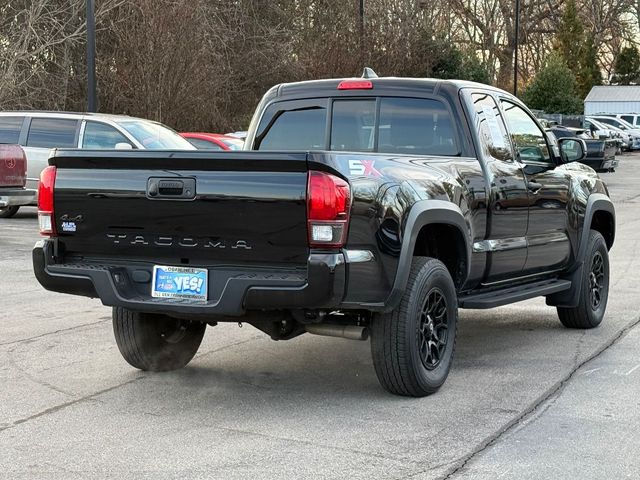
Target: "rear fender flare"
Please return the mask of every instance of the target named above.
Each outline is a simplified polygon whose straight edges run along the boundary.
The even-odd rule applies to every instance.
[[[587,253],[589,234],[594,214],[598,211],[604,211],[610,213],[613,218],[613,228],[611,240],[612,245],[615,238],[615,211],[613,203],[608,196],[600,193],[594,193],[589,196],[585,212],[583,227],[580,236],[580,241],[574,264],[567,274],[562,277],[571,280],[572,284],[570,289],[547,296],[546,301],[547,305],[569,308],[577,307],[579,300],[583,275],[584,265]]]
[[[614,220],[611,244],[615,237],[615,211],[614,206],[610,198],[604,194],[600,193],[595,193],[590,195],[586,207],[583,228],[580,237],[580,241],[578,251],[576,257],[576,263],[580,265],[585,261],[587,250],[589,234],[594,214],[598,211],[604,211],[612,215]]]
[[[416,240],[422,228],[430,224],[446,224],[457,228],[461,234],[464,242],[466,256],[465,261],[466,268],[465,279],[468,278],[471,252],[470,243],[470,229],[459,207],[453,203],[441,200],[421,200],[413,205],[410,210],[404,228],[400,255],[396,274],[392,289],[385,303],[384,311],[391,311],[397,307],[404,293],[409,277]]]

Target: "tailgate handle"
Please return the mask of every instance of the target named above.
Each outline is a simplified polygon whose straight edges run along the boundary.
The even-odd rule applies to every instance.
[[[196,182],[194,178],[159,178],[153,177],[148,179],[147,190],[147,195],[149,198],[164,199],[195,199],[196,190]]]

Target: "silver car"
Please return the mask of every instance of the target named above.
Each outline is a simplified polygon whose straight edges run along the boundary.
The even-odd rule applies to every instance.
[[[51,148],[110,149],[150,149],[173,150],[192,150],[196,148],[171,129],[157,122],[121,115],[56,112],[22,111],[12,112],[0,112],[0,144],[18,144],[22,146],[27,156],[27,188],[32,195],[20,197],[0,196],[0,211],[4,212],[4,217],[14,215],[20,205],[37,205],[37,187],[40,173],[47,165]]]

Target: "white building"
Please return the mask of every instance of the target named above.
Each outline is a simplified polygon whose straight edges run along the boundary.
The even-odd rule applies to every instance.
[[[584,110],[585,115],[592,115],[601,113],[612,114],[640,113],[640,86],[594,86],[589,93],[584,101]]]

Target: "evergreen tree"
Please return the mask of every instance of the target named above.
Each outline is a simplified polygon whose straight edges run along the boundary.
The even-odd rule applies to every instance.
[[[575,89],[577,96],[584,99],[593,86],[602,84],[602,76],[598,62],[598,52],[592,37],[585,32],[584,25],[578,15],[575,0],[568,0],[563,13],[561,23],[555,38],[554,49],[562,58],[571,71],[575,73]]]
[[[602,84],[602,74],[598,62],[597,55],[597,51],[592,37],[584,40],[585,41],[581,55],[579,68],[576,75],[576,92],[579,97],[583,99],[587,96],[593,86]]]
[[[474,52],[470,52],[463,55],[462,61],[463,73],[462,79],[468,80],[491,85],[491,80],[489,72],[486,66],[478,57]]]
[[[442,36],[432,36],[429,31],[425,31],[421,39],[419,61],[421,68],[420,76],[447,79],[457,79],[474,81],[487,84],[491,84],[490,74],[486,66],[481,61],[474,52],[463,52],[450,40]]]
[[[584,43],[584,28],[582,23],[578,16],[575,0],[567,0],[566,6],[562,16],[561,23],[555,38],[555,50],[561,55],[568,66],[573,71],[577,71],[583,53],[582,46]]]
[[[540,70],[533,80],[523,93],[522,99],[530,108],[542,110],[548,113],[577,114],[582,113],[583,107],[581,99],[577,96],[575,87],[576,83],[575,77],[563,58],[557,54],[552,54],[548,59],[544,68]]]
[[[622,49],[616,59],[614,66],[614,73],[611,80],[611,83],[623,85],[637,84],[640,79],[640,54],[637,48],[632,46],[630,46]]]

